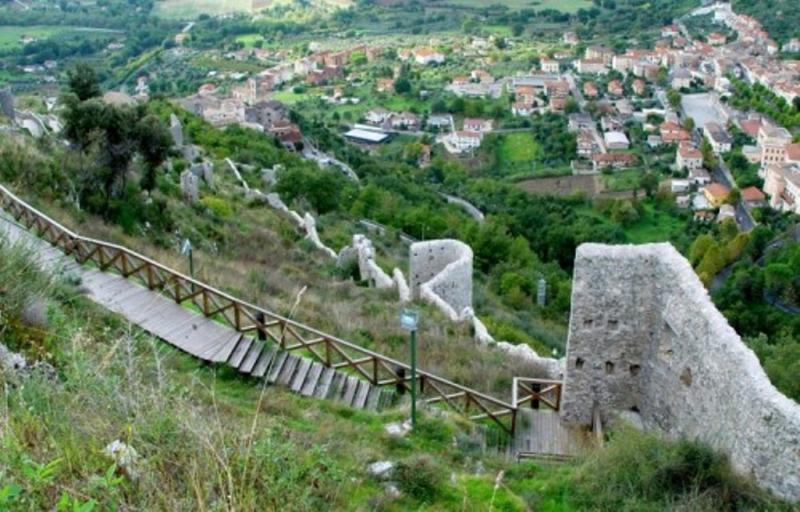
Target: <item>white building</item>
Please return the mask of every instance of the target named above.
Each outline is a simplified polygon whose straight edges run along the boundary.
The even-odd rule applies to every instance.
[[[482,139],[481,133],[470,131],[462,131],[464,130],[450,133],[439,138],[448,152],[455,154],[460,154],[471,151],[480,147]]]
[[[604,144],[607,150],[625,150],[629,148],[630,143],[627,137],[624,132],[620,131],[609,131],[604,133]]]

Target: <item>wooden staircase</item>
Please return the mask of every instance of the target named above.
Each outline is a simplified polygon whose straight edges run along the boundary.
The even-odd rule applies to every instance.
[[[228,365],[246,375],[265,380],[271,385],[279,385],[303,396],[336,401],[357,409],[376,411],[390,404],[394,393],[387,389],[376,386],[366,381],[337,370],[305,357],[291,354],[272,343],[254,339],[248,336],[241,336],[227,361]]]
[[[81,279],[81,286],[92,300],[175,347],[211,364],[227,364],[242,374],[267,380],[270,384],[283,386],[304,396],[331,399],[355,408],[375,410],[388,404],[407,403],[411,370],[410,365],[243,300],[177,271],[123,246],[78,235],[30,205],[0,184],[0,229],[0,233],[29,247],[34,260],[46,271],[61,272],[65,269]],[[418,368],[419,401],[423,403],[447,407],[475,421],[491,421],[509,436],[514,434],[517,409],[515,405]]]

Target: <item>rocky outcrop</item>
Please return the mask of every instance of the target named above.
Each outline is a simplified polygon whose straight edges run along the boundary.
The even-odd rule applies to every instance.
[[[699,439],[728,454],[735,469],[753,476],[762,485],[785,498],[800,500],[800,405],[780,393],[773,387],[756,357],[717,310],[688,262],[671,245],[613,246],[586,243],[578,248],[575,265],[562,416],[567,423],[590,425],[596,406],[605,421],[620,411],[639,412],[644,426],[672,437],[684,436]]]

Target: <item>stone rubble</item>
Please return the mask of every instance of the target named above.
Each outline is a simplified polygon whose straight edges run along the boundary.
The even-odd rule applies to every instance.
[[[371,476],[379,478],[388,478],[393,470],[395,465],[392,461],[385,460],[383,461],[379,461],[369,464],[367,468],[367,471]]]

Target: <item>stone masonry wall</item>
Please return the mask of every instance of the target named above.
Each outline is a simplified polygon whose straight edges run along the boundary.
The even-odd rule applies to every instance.
[[[466,308],[472,308],[472,269],[473,253],[469,246],[457,240],[435,240],[411,244],[410,250],[410,289],[413,300],[421,298],[439,304],[443,302],[452,310],[447,313],[455,320],[459,319]]]
[[[716,309],[688,262],[671,245],[613,246],[586,243],[577,249],[561,418],[568,423],[590,425],[595,404],[605,420],[617,411],[639,411],[644,425],[673,437],[697,438],[728,454],[736,470],[753,476],[762,485],[785,498],[800,500],[800,406],[773,388],[756,357]]]

